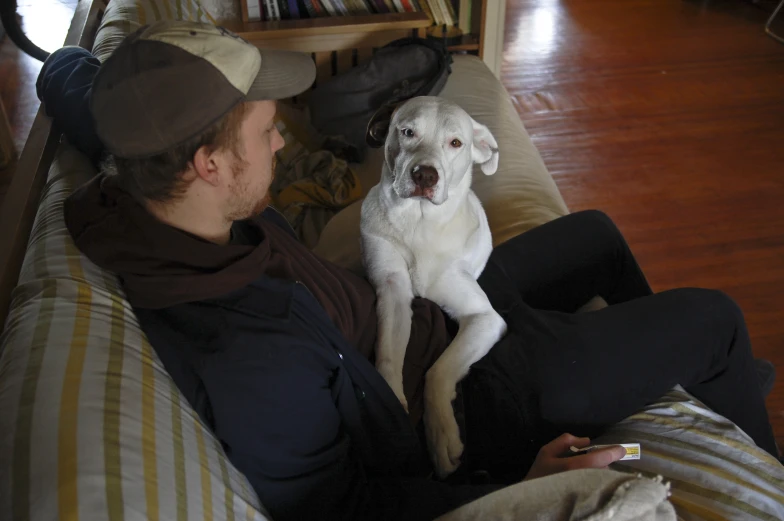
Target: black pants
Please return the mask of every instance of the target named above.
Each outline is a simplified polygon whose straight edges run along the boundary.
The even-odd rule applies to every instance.
[[[600,212],[589,211],[568,215],[520,235],[495,249],[479,282],[509,326],[509,333],[481,360],[474,365],[462,385],[466,449],[463,459],[470,469],[485,469],[501,481],[513,481],[524,476],[540,447],[563,432],[592,437],[664,395],[677,383],[718,413],[730,419],[754,439],[759,446],[774,455],[778,454],[753,363],[753,358],[746,326],[740,309],[728,296],[716,290],[682,289],[653,294],[622,235],[609,218]],[[598,312],[573,313],[595,295],[601,295],[611,306]]]

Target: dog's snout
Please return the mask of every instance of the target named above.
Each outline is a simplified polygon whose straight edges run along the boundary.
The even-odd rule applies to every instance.
[[[418,165],[412,168],[411,177],[415,185],[424,189],[433,187],[438,181],[438,172],[434,167],[425,165]]]

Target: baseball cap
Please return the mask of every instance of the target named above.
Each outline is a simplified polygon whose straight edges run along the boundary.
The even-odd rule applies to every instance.
[[[241,101],[275,100],[296,96],[311,86],[315,78],[315,66],[309,55],[295,52],[259,49],[228,30],[209,24],[180,21],[162,21],[143,27],[126,37],[102,66],[93,83],[90,106],[98,136],[109,152],[122,158],[142,158],[162,153],[195,137],[215,123]]]

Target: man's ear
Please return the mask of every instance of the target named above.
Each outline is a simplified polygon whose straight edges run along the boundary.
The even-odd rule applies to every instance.
[[[208,146],[201,146],[194,155],[191,164],[193,169],[194,177],[198,176],[211,185],[216,186],[220,183],[217,161],[219,160],[216,156],[215,152]]]
[[[498,167],[499,156],[498,145],[494,137],[487,127],[477,122],[472,117],[473,133],[473,137],[472,158],[473,162],[480,165],[484,174],[491,175],[495,173]]]
[[[366,132],[366,142],[370,148],[379,148],[384,146],[386,138],[393,115],[399,106],[399,104],[396,103],[383,106],[376,111],[369,121]]]

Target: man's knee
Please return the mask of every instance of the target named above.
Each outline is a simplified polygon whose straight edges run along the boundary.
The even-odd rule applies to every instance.
[[[622,236],[621,232],[609,216],[605,213],[599,210],[591,209],[593,210],[585,210],[571,214],[572,218],[579,219],[583,225],[585,232],[593,236],[601,235],[605,234],[615,239]]]
[[[745,329],[745,320],[742,310],[735,300],[723,291],[713,289],[691,288],[679,288],[681,289],[670,290],[676,294],[683,304],[684,311],[695,314],[695,320],[702,316],[702,322],[706,322],[712,327],[721,328],[732,325],[733,332],[739,328]]]

